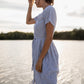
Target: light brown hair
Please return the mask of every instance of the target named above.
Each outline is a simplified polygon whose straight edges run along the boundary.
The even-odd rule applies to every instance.
[[[49,4],[54,5],[54,0],[45,0],[45,2],[47,2]]]

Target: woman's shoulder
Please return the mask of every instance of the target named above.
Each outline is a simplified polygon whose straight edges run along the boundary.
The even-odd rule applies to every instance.
[[[47,12],[52,10],[55,11],[55,8],[52,6],[50,5],[44,9],[43,12]]]
[[[53,12],[55,13],[56,11],[54,7],[50,5],[51,6],[46,7],[43,11],[43,15],[49,14],[50,12],[54,13]]]

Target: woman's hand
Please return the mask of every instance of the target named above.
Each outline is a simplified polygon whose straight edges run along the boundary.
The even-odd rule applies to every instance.
[[[28,0],[30,8],[31,6],[32,8],[34,1],[35,0]]]
[[[36,69],[38,72],[42,72],[42,60],[43,59],[39,58],[36,65]]]

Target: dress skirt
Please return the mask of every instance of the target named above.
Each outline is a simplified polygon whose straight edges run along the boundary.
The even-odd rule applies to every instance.
[[[48,50],[48,51],[45,56],[42,63],[42,72],[38,72],[35,68],[35,66],[37,62],[41,52],[44,44],[45,38],[43,38],[39,37],[41,38],[36,37],[38,38],[34,38],[32,42],[32,69],[34,73],[33,76],[34,74],[33,84],[57,84],[57,76],[59,72],[58,62],[58,58],[59,56],[55,45],[53,41],[52,39],[52,41]]]

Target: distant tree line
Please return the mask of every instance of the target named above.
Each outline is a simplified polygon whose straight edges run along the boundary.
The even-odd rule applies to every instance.
[[[78,29],[74,28],[76,29],[74,29],[71,31],[59,32],[55,31],[54,34],[53,39],[56,40],[56,39],[63,40],[84,40],[84,30],[82,28]],[[29,32],[31,33],[27,33],[16,31],[15,32],[11,32],[5,33],[1,32],[0,35],[0,40],[26,40],[24,39],[32,40],[34,37],[33,33]]]
[[[73,29],[72,31],[60,32],[55,32],[54,35],[53,39],[57,39],[66,40],[84,40],[84,29],[80,28],[81,29],[75,29],[77,28]]]
[[[2,33],[0,35],[0,40],[16,40],[29,39],[33,39],[34,35],[33,37],[33,33],[27,33],[16,31],[14,32]]]

